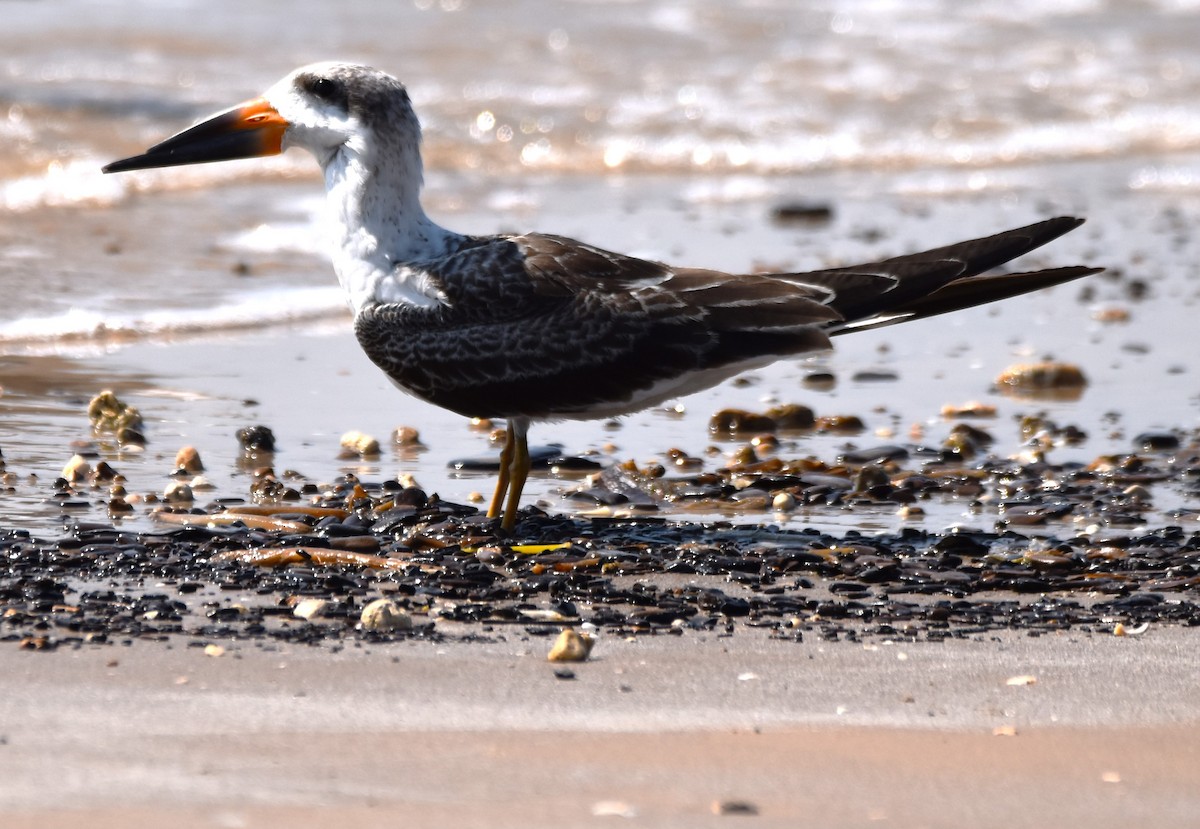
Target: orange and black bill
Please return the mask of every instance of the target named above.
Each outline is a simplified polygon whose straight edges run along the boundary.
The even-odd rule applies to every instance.
[[[110,163],[102,168],[104,173],[111,173],[254,157],[277,154],[282,151],[282,139],[288,123],[265,98],[257,98],[212,117],[161,142],[142,154]]]

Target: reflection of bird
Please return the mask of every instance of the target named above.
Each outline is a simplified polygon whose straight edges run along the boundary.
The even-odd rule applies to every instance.
[[[715,384],[746,369],[829,347],[829,335],[939,314],[1049,286],[1095,272],[1094,268],[1072,267],[1021,274],[978,276],[1077,227],[1082,220],[1060,217],[986,238],[860,266],[800,274],[732,274],[669,266],[601,250],[567,238],[538,234],[482,237],[458,235],[433,223],[421,208],[420,128],[404,86],[387,74],[362,66],[328,63],[297,69],[265,94],[175,135],[141,155],[107,165],[107,173],[274,154],[294,145],[311,151],[323,168],[335,229],[334,266],[355,313],[355,332],[366,353],[398,386],[429,402],[467,416],[506,418],[508,435],[489,516],[503,514],[502,527],[512,529],[530,463],[526,433],[532,421],[598,418],[632,412]]]

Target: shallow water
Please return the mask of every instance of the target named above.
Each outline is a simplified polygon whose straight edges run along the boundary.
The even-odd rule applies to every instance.
[[[1196,358],[1190,342],[1200,197],[1200,122],[1191,103],[1200,91],[1199,14],[1189,3],[999,3],[815,3],[798,12],[788,3],[417,3],[294,3],[283,21],[275,3],[10,3],[0,41],[0,135],[14,150],[0,160],[0,449],[19,482],[0,502],[6,524],[56,527],[61,510],[43,502],[75,439],[87,437],[86,397],[114,386],[148,417],[147,453],[112,460],[138,490],[161,492],[177,446],[197,444],[221,495],[245,495],[246,473],[235,471],[235,429],[258,421],[274,428],[283,447],[276,464],[324,480],[338,473],[337,436],[354,427],[384,439],[401,422],[421,429],[428,451],[352,467],[373,479],[411,471],[424,486],[459,501],[492,481],[452,477],[449,459],[488,451],[487,441],[460,420],[397,393],[357,350],[319,238],[320,184],[312,160],[295,153],[269,160],[102,177],[101,163],[137,151],[210,111],[252,96],[298,63],[334,57],[368,61],[405,77],[426,127],[428,209],[439,221],[467,233],[539,229],[658,259],[727,269],[808,268],[901,253],[1070,212],[1089,216],[1089,224],[1019,264],[1104,264],[1111,274],[1078,284],[949,317],[840,339],[836,356],[779,365],[682,401],[686,414],[642,413],[613,428],[590,422],[537,427],[533,439],[647,462],[674,445],[702,455],[710,412],[727,404],[760,410],[767,399],[808,402],[821,414],[859,413],[869,424],[855,445],[905,441],[915,423],[936,443],[950,427],[937,416],[942,404],[984,398],[999,405],[997,455],[1019,451],[1015,415],[1041,410],[1090,434],[1084,446],[1057,450],[1056,461],[1126,451],[1141,430],[1197,427]],[[1091,382],[1081,401],[1052,403],[995,398],[991,382],[1006,365],[1048,355],[1082,364]],[[820,226],[771,222],[772,207],[794,199],[830,204],[834,219]],[[880,529],[898,524],[894,515],[798,515],[795,521]],[[783,449],[830,459],[848,439],[810,436]],[[927,527],[977,520],[961,504],[931,508]],[[799,381],[818,367],[839,376],[833,392],[810,392]],[[562,482],[538,477],[528,491],[558,509]],[[1110,305],[1130,311],[1128,324],[1100,324],[1091,314]],[[897,382],[854,382],[855,371],[895,370]],[[1184,499],[1158,495],[1156,522]],[[1145,298],[1133,298],[1135,279],[1150,285]]]

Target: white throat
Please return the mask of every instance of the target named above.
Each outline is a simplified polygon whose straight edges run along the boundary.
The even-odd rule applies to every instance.
[[[450,250],[458,235],[438,226],[426,216],[420,203],[421,163],[417,149],[373,161],[361,146],[346,145],[322,162],[326,182],[333,265],[354,312],[374,303],[399,303],[427,307],[445,303],[445,299],[422,265]]]

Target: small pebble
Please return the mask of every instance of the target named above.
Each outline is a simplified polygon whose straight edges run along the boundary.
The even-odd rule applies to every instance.
[[[62,477],[71,483],[79,483],[85,481],[91,473],[91,468],[86,459],[76,453],[68,462],[65,466],[62,473]]]
[[[321,599],[310,598],[302,600],[295,605],[293,609],[293,616],[306,620],[310,620],[322,613],[329,603],[327,600]]]
[[[568,628],[562,631],[556,640],[547,657],[548,662],[581,662],[588,659],[595,640],[589,635],[577,633],[574,629]]]
[[[163,495],[163,500],[169,504],[191,504],[194,500],[194,496],[192,488],[189,484],[177,481],[173,481],[167,485]]]
[[[727,801],[714,801],[711,807],[712,814],[720,816],[753,816],[758,815],[759,811],[756,805],[747,801],[725,800]]]
[[[361,627],[366,630],[383,631],[406,630],[412,629],[413,625],[411,616],[390,599],[380,598],[371,602],[364,607],[360,616]]]
[[[359,431],[349,431],[342,435],[340,442],[343,457],[372,457],[380,454],[380,444],[375,438]]]

